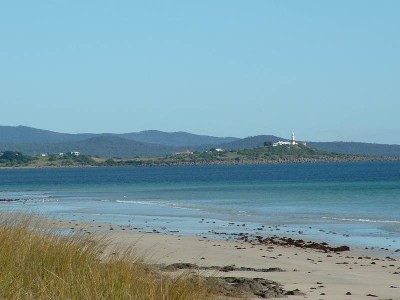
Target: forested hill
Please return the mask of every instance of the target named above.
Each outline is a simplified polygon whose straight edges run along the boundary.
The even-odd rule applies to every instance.
[[[0,126],[0,143],[21,144],[55,143],[61,143],[81,141],[96,137],[117,137],[140,142],[154,144],[173,146],[190,146],[213,145],[232,142],[240,139],[233,137],[217,137],[204,135],[200,135],[184,132],[164,132],[156,130],[148,130],[144,131],[118,134],[108,133],[102,133],[98,134],[88,133],[75,134],[61,133],[40,129],[23,126]]]
[[[89,138],[95,136],[95,134],[73,134],[53,132],[51,131],[23,126],[0,126],[0,143],[5,144],[5,143],[16,144],[22,144],[54,143],[58,143],[84,140]]]
[[[275,142],[286,139],[272,135],[259,135],[245,138],[225,137],[217,137],[193,134],[185,132],[165,132],[154,130],[117,134],[107,133],[95,134],[91,133],[75,134],[61,133],[21,126],[14,127],[10,126],[0,126],[0,152],[9,150],[22,152],[28,155],[36,155],[42,153],[48,154],[72,151],[78,151],[84,154],[105,157],[127,157],[144,156],[149,157],[162,156],[187,150],[202,152],[211,148],[220,148],[227,150],[251,149],[264,146],[264,142]],[[348,142],[311,142],[306,144],[317,149],[335,153],[346,154],[391,157],[400,157],[400,145],[394,145]]]
[[[259,147],[263,147],[265,142],[277,142],[283,140],[282,138],[276,136],[270,135],[257,135],[259,136],[254,136],[236,140],[231,142],[222,144],[218,146],[224,149],[229,150],[251,149],[254,148]]]
[[[317,149],[326,151],[344,154],[369,155],[367,156],[396,157],[400,157],[400,145],[377,144],[371,143],[345,142],[309,142],[308,145]]]
[[[193,146],[212,145],[216,145],[224,143],[229,143],[234,141],[241,140],[239,138],[229,137],[216,137],[204,135],[200,135],[183,132],[164,132],[156,130],[149,130],[136,133],[121,134],[117,136],[132,140],[148,143],[164,145],[173,146]]]
[[[24,143],[0,143],[0,152],[9,150],[23,153],[29,155],[49,154],[62,153],[67,153],[73,151],[77,151],[85,155],[104,157],[134,157],[138,156],[145,157],[154,157],[168,155],[180,151],[186,150],[185,148],[145,143],[135,141],[113,136],[99,136],[80,141],[76,141],[61,143],[35,143],[30,144]]]

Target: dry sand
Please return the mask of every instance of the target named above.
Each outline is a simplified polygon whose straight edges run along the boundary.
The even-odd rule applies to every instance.
[[[171,235],[156,233],[143,233],[135,231],[131,227],[113,226],[102,224],[83,225],[73,222],[74,228],[83,230],[93,239],[104,238],[110,242],[105,251],[107,253],[118,252],[133,247],[137,256],[141,257],[150,264],[157,264],[190,263],[205,267],[210,266],[222,266],[234,265],[238,268],[247,267],[259,269],[280,268],[285,272],[226,271],[199,271],[202,275],[257,278],[265,278],[282,284],[285,290],[300,290],[304,295],[287,296],[292,299],[400,299],[400,258],[393,255],[387,251],[378,251],[356,249],[339,253],[325,253],[315,250],[281,246],[255,245],[245,242]],[[58,226],[70,228],[71,222],[60,222]],[[103,231],[97,229],[108,229]]]

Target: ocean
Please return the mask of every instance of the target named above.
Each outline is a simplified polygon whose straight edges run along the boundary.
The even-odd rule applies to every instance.
[[[137,227],[138,231],[220,238],[222,233],[249,232],[267,237],[271,235],[300,237],[306,240],[326,241],[335,245],[349,245],[355,247],[382,248],[394,251],[400,248],[400,162],[358,162],[352,163],[279,164],[261,165],[201,166],[102,168],[6,169],[0,170],[0,198],[14,201],[0,201],[0,212],[32,212],[58,219],[103,222],[119,225],[129,225]]]

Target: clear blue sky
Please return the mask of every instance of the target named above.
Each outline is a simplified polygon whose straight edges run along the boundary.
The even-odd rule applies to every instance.
[[[294,130],[299,139],[321,141],[346,140],[400,144],[400,0],[294,1],[268,0],[236,1],[102,1],[98,0],[0,1],[0,85],[1,125],[22,125],[62,132],[129,132],[153,129],[168,131],[185,131],[201,134],[242,137],[261,134],[273,134],[288,138]]]

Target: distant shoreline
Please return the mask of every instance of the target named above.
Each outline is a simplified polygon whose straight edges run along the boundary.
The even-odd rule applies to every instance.
[[[68,168],[73,167],[105,167],[109,166],[116,167],[122,166],[127,167],[178,166],[229,165],[287,164],[312,163],[362,162],[369,161],[399,161],[400,157],[391,157],[341,154],[322,151],[300,144],[295,145],[277,145],[227,151],[220,149],[212,149],[202,152],[181,152],[161,157],[135,157],[131,158],[111,157],[101,157],[88,155],[77,152],[71,152],[64,154],[58,154],[35,156],[28,156],[20,152],[10,151],[4,151],[0,158],[0,168],[55,168],[64,167]]]
[[[354,163],[363,162],[396,162],[400,161],[400,158],[384,158],[370,157],[372,158],[364,157],[355,157],[355,158],[317,159],[306,159],[302,158],[294,160],[264,161],[241,161],[237,162],[227,161],[216,161],[206,162],[200,161],[194,162],[164,163],[153,163],[129,164],[119,163],[108,165],[91,165],[87,164],[77,165],[62,165],[24,166],[0,166],[0,170],[29,169],[61,169],[84,168],[97,168],[120,167],[130,167],[134,168],[149,167],[163,167],[198,166],[230,165],[268,165],[291,164],[304,164],[327,163],[341,163],[356,162]]]
[[[292,164],[304,164],[327,163],[346,163],[353,162],[357,163],[366,162],[396,162],[400,161],[400,158],[363,158],[359,159],[326,159],[316,160],[306,159],[292,160],[270,161],[254,161],[232,162],[223,161],[209,162],[192,162],[170,163],[145,163],[138,165],[127,164],[103,165],[59,165],[37,166],[0,166],[0,170],[27,169],[61,169],[84,168],[97,168],[120,167],[130,167],[134,168],[149,167],[163,167],[198,166],[233,165],[269,165]]]

